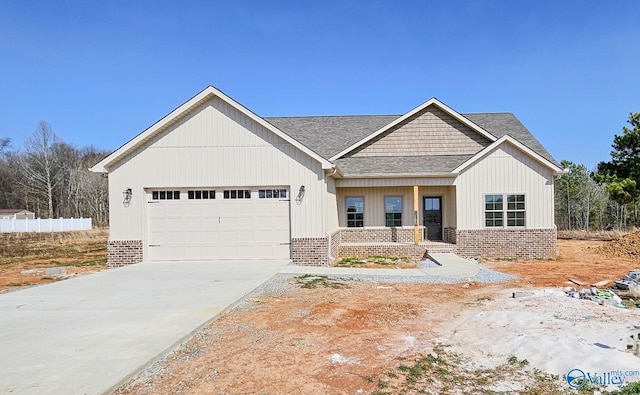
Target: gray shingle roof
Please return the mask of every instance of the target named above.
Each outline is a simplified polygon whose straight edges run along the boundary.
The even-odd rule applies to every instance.
[[[356,175],[387,174],[412,174],[449,173],[474,155],[442,155],[440,156],[416,156],[394,157],[356,157],[342,158],[335,161],[344,176]]]
[[[321,116],[299,117],[266,117],[265,120],[318,154],[327,159],[359,141],[398,118],[402,115],[363,115],[359,116]],[[446,155],[441,156],[346,158],[339,159],[335,162],[344,174],[412,173],[450,172],[472,156],[468,155]],[[558,166],[560,165],[512,113],[473,113],[462,115],[499,139],[507,134],[546,159]]]
[[[498,138],[508,135],[546,159],[558,166],[561,166],[542,145],[520,121],[511,113],[471,113],[462,115],[493,135]]]
[[[299,117],[269,117],[264,119],[326,159],[361,140],[399,117],[399,115],[370,115],[368,116],[321,116]]]

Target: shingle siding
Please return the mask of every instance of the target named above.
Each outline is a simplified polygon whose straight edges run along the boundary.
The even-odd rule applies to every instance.
[[[474,154],[490,144],[489,140],[438,108],[434,106],[430,106],[421,112],[406,120],[399,125],[375,138],[353,153],[351,157],[380,156],[413,156],[466,155]]]

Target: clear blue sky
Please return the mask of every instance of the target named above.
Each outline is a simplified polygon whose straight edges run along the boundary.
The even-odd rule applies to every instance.
[[[114,150],[208,85],[216,86],[260,116],[274,116],[405,113],[434,96],[459,112],[513,112],[558,160],[567,159],[592,167],[609,157],[613,135],[621,132],[630,112],[640,112],[640,2],[633,0],[607,1],[495,1],[298,1],[36,1],[0,0],[0,137],[10,137],[16,149],[33,133],[39,120],[46,120],[63,140],[78,147],[89,145]]]

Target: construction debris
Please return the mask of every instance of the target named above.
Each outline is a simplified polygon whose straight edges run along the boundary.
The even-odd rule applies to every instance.
[[[533,296],[534,294],[534,292],[521,291],[522,292],[513,292],[512,295],[513,298],[517,298],[524,297]]]
[[[607,285],[612,280],[604,280],[591,284],[592,287],[603,287]]]
[[[618,289],[629,290],[630,288],[630,284],[640,285],[640,270],[631,270],[628,274],[623,276],[620,280],[616,281],[616,286]]]
[[[580,299],[590,300],[597,303],[601,305],[610,305],[624,308],[626,307],[622,304],[622,300],[612,289],[606,290],[600,290],[595,287],[590,288],[584,288],[580,290],[574,290],[566,291],[567,296],[570,297]]]
[[[574,279],[569,278],[568,280],[572,283],[580,286],[584,286],[585,284],[581,281]]]

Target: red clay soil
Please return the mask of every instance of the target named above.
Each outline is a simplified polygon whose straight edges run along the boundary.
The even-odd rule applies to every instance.
[[[602,245],[594,248],[594,252],[601,255],[609,257],[620,257],[640,260],[640,229],[639,229],[620,237],[615,240],[605,243]]]
[[[553,260],[483,262],[486,266],[517,275],[518,279],[508,283],[490,285],[471,283],[445,285],[423,284],[391,284],[360,282],[347,282],[348,287],[303,289],[292,279],[283,292],[266,293],[253,299],[243,307],[231,311],[205,327],[179,349],[118,390],[117,394],[156,394],[163,393],[212,394],[232,394],[265,393],[274,394],[361,393],[370,394],[382,388],[379,379],[389,372],[396,371],[403,358],[414,358],[418,354],[425,355],[433,350],[435,338],[447,329],[447,323],[469,309],[473,309],[505,290],[538,287],[565,286],[569,277],[588,283],[609,279],[613,281],[640,264],[634,259],[604,257],[591,247],[600,246],[603,242],[567,240],[559,240],[559,259]]]

